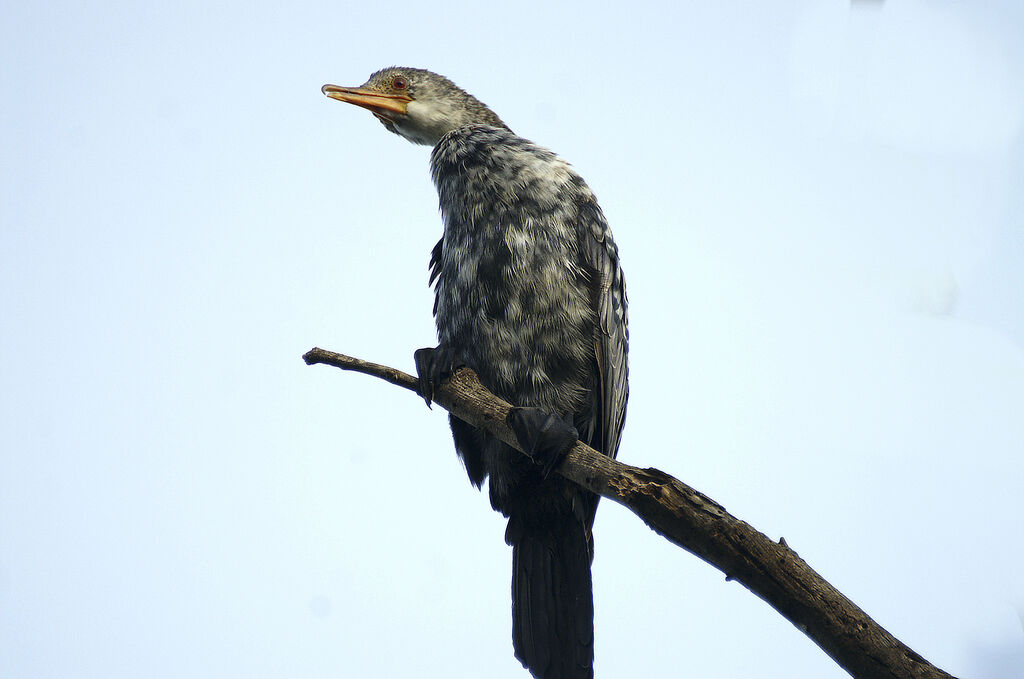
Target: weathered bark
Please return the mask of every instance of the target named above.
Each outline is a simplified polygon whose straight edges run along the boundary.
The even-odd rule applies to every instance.
[[[924,678],[950,677],[890,634],[806,564],[783,540],[776,542],[735,517],[711,499],[660,470],[635,468],[605,456],[579,441],[556,471],[584,488],[627,507],[656,532],[722,571],[772,606],[809,637],[852,676],[865,679]],[[469,368],[462,368],[437,388],[432,400],[459,418],[519,449],[518,443],[505,421],[511,405],[487,391]],[[371,375],[418,393],[418,381],[412,376],[392,368],[316,348],[302,356],[307,364],[326,364]]]

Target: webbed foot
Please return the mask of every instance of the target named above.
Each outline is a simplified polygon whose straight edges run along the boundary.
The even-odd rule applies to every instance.
[[[414,359],[419,379],[419,393],[425,400],[427,407],[431,406],[435,388],[443,379],[450,375],[457,369],[465,365],[451,347],[443,343],[434,348],[422,348],[414,352]]]
[[[578,439],[578,432],[569,419],[537,408],[521,408],[517,407],[510,410],[506,421],[515,434],[518,441],[528,455],[542,467],[543,476],[547,478],[551,472],[562,460]]]

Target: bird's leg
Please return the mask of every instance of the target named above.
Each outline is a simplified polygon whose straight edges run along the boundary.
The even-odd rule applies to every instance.
[[[465,364],[459,357],[456,351],[446,344],[442,343],[435,348],[422,348],[414,352],[414,359],[419,379],[419,393],[425,400],[427,407],[431,406],[435,388],[443,379]]]
[[[538,408],[523,408],[517,407],[510,410],[506,421],[515,434],[518,441],[528,455],[537,463],[541,465],[544,478],[559,464],[578,439],[578,431],[572,424],[570,418],[547,412]]]

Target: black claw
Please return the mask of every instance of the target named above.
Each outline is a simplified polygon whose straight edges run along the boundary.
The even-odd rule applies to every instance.
[[[507,423],[512,429],[518,441],[528,455],[541,466],[544,478],[548,477],[553,469],[559,464],[578,439],[578,432],[569,419],[537,408],[512,408],[507,417]]]
[[[425,348],[414,351],[414,359],[419,380],[419,392],[429,408],[433,399],[435,387],[445,378],[464,365],[453,350],[443,344],[435,348]]]

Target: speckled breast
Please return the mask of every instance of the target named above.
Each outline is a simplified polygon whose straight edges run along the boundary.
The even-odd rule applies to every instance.
[[[532,405],[564,413],[580,410],[591,387],[595,322],[588,291],[588,273],[579,263],[579,197],[591,197],[588,188],[568,165],[552,153],[504,130],[487,127],[466,127],[448,134],[434,149],[430,165],[438,189],[445,228],[439,263],[435,310],[439,339],[457,349],[466,363],[480,374],[484,383],[496,393],[518,405]]]

